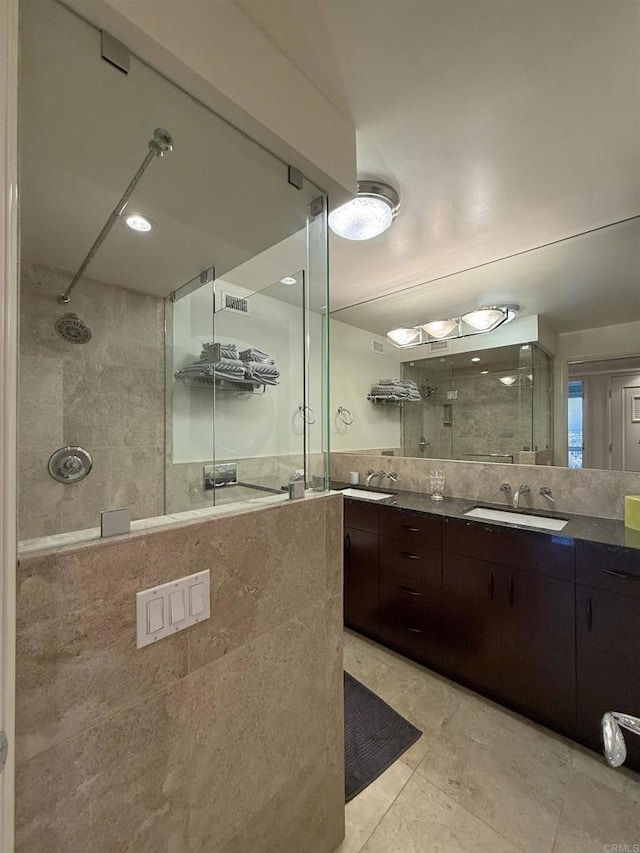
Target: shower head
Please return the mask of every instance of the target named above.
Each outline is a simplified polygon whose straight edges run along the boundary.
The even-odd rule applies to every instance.
[[[83,344],[89,342],[92,337],[92,332],[89,326],[85,323],[74,313],[66,313],[56,321],[55,328],[58,334],[66,341],[77,344]]]
[[[149,149],[155,154],[160,157],[173,150],[173,140],[171,134],[166,130],[162,128],[155,128],[153,139],[149,141]]]

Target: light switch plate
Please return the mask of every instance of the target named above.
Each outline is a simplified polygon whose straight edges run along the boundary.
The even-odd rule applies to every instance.
[[[137,625],[137,647],[142,648],[204,620],[210,618],[210,570],[206,570],[136,593]]]

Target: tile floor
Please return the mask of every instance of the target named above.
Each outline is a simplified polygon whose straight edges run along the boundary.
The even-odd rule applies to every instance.
[[[424,734],[396,763],[346,807],[346,838],[335,853],[556,853],[640,853],[640,777],[626,770],[611,770],[597,755],[349,631],[345,632],[344,667],[422,730]]]

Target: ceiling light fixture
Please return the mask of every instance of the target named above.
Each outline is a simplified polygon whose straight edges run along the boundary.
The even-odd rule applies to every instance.
[[[395,218],[399,209],[400,199],[397,191],[387,184],[378,180],[363,180],[358,182],[357,196],[329,213],[328,225],[334,233],[343,238],[356,241],[372,239],[387,230]]]
[[[489,370],[485,369],[484,369],[480,371],[480,375],[485,375],[489,373]]]
[[[500,377],[499,382],[508,387],[514,385],[517,381],[517,376],[509,375],[508,376]]]
[[[414,326],[401,327],[388,332],[387,336],[396,347],[411,347],[437,341],[452,340],[493,331],[503,324],[512,321],[521,307],[514,303],[510,303],[500,306],[492,306],[476,309],[459,317],[428,322]],[[470,360],[477,363],[480,359],[476,357]]]
[[[475,356],[470,359],[470,361],[473,363],[478,363],[481,361],[480,357],[476,356]]]
[[[136,213],[125,216],[125,223],[130,229],[139,233],[148,233],[154,230],[157,224],[152,220],[140,214],[134,214]]]
[[[280,281],[281,284],[291,286],[297,284],[297,279],[291,276],[284,276]]]
[[[443,320],[433,321],[422,325],[423,330],[433,337],[440,340],[445,338],[451,334],[458,325],[458,319],[449,319],[447,320]]]

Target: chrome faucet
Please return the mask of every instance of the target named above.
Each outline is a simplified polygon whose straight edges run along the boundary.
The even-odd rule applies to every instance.
[[[376,471],[370,470],[366,472],[365,486],[369,487],[372,479],[378,477],[383,478],[386,476],[386,472],[382,471]]]
[[[523,484],[514,492],[513,497],[513,508],[518,510],[519,504],[519,500],[522,495],[530,494],[531,489],[527,484]]]
[[[539,494],[544,497],[551,502],[555,504],[555,499],[552,495],[552,492],[550,488],[546,486],[542,486],[539,490]]]

